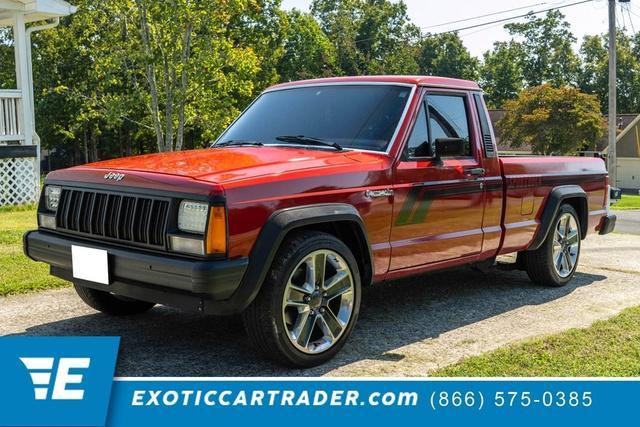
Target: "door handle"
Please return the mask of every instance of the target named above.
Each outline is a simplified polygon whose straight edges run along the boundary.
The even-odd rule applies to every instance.
[[[485,174],[485,169],[483,168],[473,168],[465,170],[465,174],[469,176],[481,176]]]

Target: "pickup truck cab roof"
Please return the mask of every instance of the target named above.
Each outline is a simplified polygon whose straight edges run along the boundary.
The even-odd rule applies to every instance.
[[[378,76],[362,76],[334,77],[317,79],[303,80],[278,84],[270,87],[266,90],[275,90],[310,85],[341,84],[369,84],[374,83],[412,85],[470,90],[480,90],[479,85],[475,82],[467,80],[452,78],[432,76],[402,75],[380,75]]]

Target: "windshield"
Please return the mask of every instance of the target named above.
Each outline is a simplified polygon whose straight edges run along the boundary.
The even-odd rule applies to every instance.
[[[395,131],[409,97],[411,87],[388,85],[329,85],[278,90],[262,94],[222,135],[217,141],[259,141],[265,144],[287,144],[296,142],[283,142],[282,136],[302,136],[335,143],[342,147],[378,151],[385,151]]]

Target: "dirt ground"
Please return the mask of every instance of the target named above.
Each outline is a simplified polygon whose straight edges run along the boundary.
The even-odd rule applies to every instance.
[[[572,282],[564,288],[542,288],[531,284],[524,272],[493,270],[486,274],[466,269],[417,277],[371,287],[364,292],[360,319],[351,338],[341,353],[328,364],[309,370],[292,370],[281,368],[257,356],[248,345],[242,326],[237,318],[222,318],[186,313],[158,306],[145,315],[127,318],[113,318],[97,313],[84,305],[70,288],[60,290],[0,298],[0,335],[111,335],[123,337],[117,371],[119,376],[390,376],[422,376],[467,356],[478,354],[530,337],[589,325],[594,321],[612,316],[629,306],[640,305],[640,235],[611,234],[606,236],[593,236],[584,241],[579,270]]]

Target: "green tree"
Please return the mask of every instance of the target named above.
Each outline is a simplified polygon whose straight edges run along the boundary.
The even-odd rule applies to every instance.
[[[637,58],[640,58],[640,32],[637,32],[631,37],[632,41],[632,47],[633,45],[632,51],[633,55]]]
[[[607,69],[608,65],[608,52],[602,37],[597,35],[593,36],[587,35],[584,38],[580,48],[581,64],[578,81],[578,86],[583,92],[596,94],[600,101],[601,106],[606,112],[608,93],[607,89],[608,85]]]
[[[277,68],[281,81],[290,81],[302,79],[331,76],[339,73],[336,61],[336,50],[334,46],[315,20],[310,14],[294,9],[288,15],[288,25],[286,39],[284,45],[284,52],[279,61]]]
[[[511,35],[518,36],[522,39],[522,49],[524,54],[523,67],[524,78],[527,86],[535,86],[545,83],[549,83],[555,86],[559,86],[575,84],[579,68],[579,59],[573,50],[572,45],[576,40],[570,30],[570,26],[561,12],[556,10],[548,12],[545,17],[537,17],[533,15],[529,15],[526,22],[506,24],[505,28]]]
[[[502,108],[505,101],[515,98],[523,88],[524,80],[524,75],[522,67],[523,52],[519,43],[512,42],[495,42],[492,50],[485,52],[483,63],[480,69],[479,76],[480,84],[486,93],[486,99],[490,108]]]
[[[640,57],[637,53],[638,49],[637,40],[626,35],[623,31],[618,31],[617,36],[616,50],[617,54],[617,109],[619,113],[634,113],[640,111]],[[585,36],[580,51],[582,62],[578,81],[578,85],[584,92],[596,94],[599,100],[603,111],[608,112],[608,35],[599,36]]]
[[[33,35],[33,64],[36,117],[36,128],[45,147],[62,149],[70,154],[75,162],[94,161],[100,159],[102,154],[110,157],[132,151],[129,146],[126,150],[119,150],[118,130],[123,124],[123,117],[133,115],[131,110],[139,101],[123,82],[128,69],[113,59],[124,49],[121,39],[122,21],[111,4],[106,2],[86,1],[73,16],[64,18],[60,26],[53,30],[38,32]],[[110,141],[102,146],[101,140]]]
[[[541,154],[573,154],[577,151],[589,147],[593,149],[596,140],[603,135],[605,124],[602,116],[597,98],[593,95],[582,93],[578,89],[570,87],[557,88],[547,84],[523,90],[518,97],[505,103],[506,115],[498,124],[502,131],[503,140],[509,141],[512,147],[531,146],[534,153]]]
[[[413,52],[415,42],[419,36],[419,29],[409,21],[405,3],[401,1],[396,3],[388,0],[313,0],[311,7],[311,13],[318,21],[322,29],[335,46],[338,66],[343,74],[354,75],[392,73],[415,73],[418,69]]]
[[[418,70],[413,50],[413,46],[420,35],[420,30],[409,21],[406,4],[402,1],[395,3],[388,0],[368,0],[362,2],[359,10],[360,19],[357,23],[358,27],[355,45],[359,52],[359,68],[366,74],[413,74]]]
[[[11,30],[8,28],[0,28],[0,89],[15,89],[16,82],[15,75],[15,67],[13,45],[13,39]]]
[[[435,75],[445,77],[451,77],[472,80],[476,80],[478,76],[479,61],[469,53],[462,41],[457,33],[444,33],[433,35],[427,34],[419,44],[418,62],[420,74]]]
[[[234,46],[249,49],[256,56],[258,69],[256,75],[252,78],[253,86],[252,94],[280,81],[280,77],[278,73],[278,65],[284,53],[288,22],[287,12],[281,9],[281,0],[234,0],[236,5],[233,12],[229,16],[229,22],[227,26],[227,36],[232,42]],[[244,103],[252,100],[243,97],[240,102]],[[223,5],[229,2],[222,1]]]

